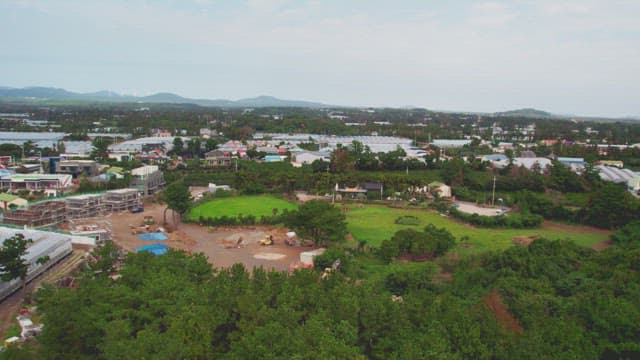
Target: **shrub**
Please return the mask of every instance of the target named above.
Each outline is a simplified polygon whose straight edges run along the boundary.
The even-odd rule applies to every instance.
[[[345,272],[348,266],[351,255],[348,252],[341,248],[335,247],[331,247],[322,254],[314,257],[314,267],[319,270],[322,271],[327,268],[331,268],[333,264],[336,260],[340,260],[340,264],[339,271]]]
[[[468,214],[460,211],[452,207],[449,211],[451,215],[463,221],[477,226],[486,227],[496,227],[519,228],[529,228],[541,226],[543,220],[542,216],[534,214],[514,214],[494,216],[481,216],[476,213],[472,214]]]
[[[420,220],[415,216],[409,215],[404,215],[406,216],[401,216],[396,219],[395,222],[396,224],[407,225],[418,225],[420,224]]]
[[[415,259],[425,259],[440,256],[450,249],[455,245],[455,237],[445,228],[437,228],[429,223],[422,232],[411,229],[398,230],[391,239],[383,241],[378,251],[378,256],[384,261],[389,262],[396,257],[404,255],[410,255]]]

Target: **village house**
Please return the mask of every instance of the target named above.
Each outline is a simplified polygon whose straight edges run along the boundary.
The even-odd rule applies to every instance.
[[[225,152],[220,150],[213,150],[205,153],[205,162],[207,166],[212,167],[231,167],[233,159],[229,152]]]

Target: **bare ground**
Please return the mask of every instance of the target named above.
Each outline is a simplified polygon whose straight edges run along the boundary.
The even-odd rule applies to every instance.
[[[592,248],[597,251],[602,251],[606,249],[612,245],[613,244],[611,240],[607,240],[600,242],[593,245]]]
[[[503,302],[499,293],[497,289],[493,289],[489,294],[484,297],[483,302],[486,307],[493,312],[494,315],[499,324],[505,329],[515,333],[520,334],[523,332],[523,329],[516,318],[510,313],[507,307]]]
[[[153,216],[157,224],[150,226],[150,230],[155,230],[158,226],[162,226],[164,206],[157,204],[147,204],[144,212],[135,214],[127,213],[118,213],[111,216],[114,241],[128,251],[134,251],[137,247],[154,243],[162,243],[172,248],[194,253],[203,252],[208,258],[210,263],[216,267],[228,267],[236,263],[242,263],[249,269],[256,267],[263,267],[267,269],[288,270],[291,263],[298,261],[300,252],[309,251],[310,247],[291,247],[284,244],[286,229],[267,226],[221,227],[208,227],[190,223],[180,223],[177,230],[168,234],[170,240],[162,241],[146,241],[139,239],[137,235],[132,234],[132,226],[142,225],[144,216]],[[272,235],[276,244],[269,246],[262,246],[257,243],[266,235]],[[167,211],[167,220],[171,226],[171,211]]]
[[[544,228],[552,229],[564,232],[575,233],[582,233],[580,234],[589,233],[594,233],[604,235],[608,235],[612,232],[609,230],[603,229],[590,226],[580,225],[570,225],[552,221],[546,220],[542,224]]]

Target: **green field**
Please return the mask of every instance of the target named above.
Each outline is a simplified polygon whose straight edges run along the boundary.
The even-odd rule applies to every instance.
[[[262,216],[269,216],[273,215],[273,208],[278,209],[278,213],[281,213],[283,209],[292,210],[296,209],[297,205],[288,201],[271,196],[265,195],[259,196],[243,196],[223,198],[213,200],[200,204],[192,209],[187,217],[191,220],[198,221],[201,215],[205,218],[211,217],[212,218],[225,216],[230,217],[235,217],[241,214],[244,216],[253,215],[258,219]]]
[[[366,240],[368,245],[377,246],[384,240],[389,239],[397,231],[401,229],[412,228],[420,230],[428,224],[432,224],[438,227],[446,227],[457,239],[466,235],[469,239],[470,248],[458,248],[459,253],[471,253],[504,249],[512,245],[512,239],[517,236],[529,236],[536,235],[550,239],[569,239],[581,245],[590,247],[594,244],[608,239],[607,235],[600,232],[596,233],[586,231],[584,227],[564,225],[553,227],[544,226],[539,228],[529,229],[476,228],[448,217],[444,217],[437,213],[424,210],[398,209],[381,206],[367,206],[362,207],[350,206],[346,213],[348,225],[348,230],[356,241]],[[395,219],[404,215],[412,215],[420,218],[420,225],[416,226],[394,224]]]

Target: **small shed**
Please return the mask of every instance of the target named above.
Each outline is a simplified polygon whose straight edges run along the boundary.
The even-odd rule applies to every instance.
[[[372,182],[365,182],[363,188],[368,192],[375,192],[380,194],[380,198],[382,199],[383,194],[383,190],[384,188],[382,183]]]
[[[429,184],[428,183],[429,190],[430,192],[435,194],[437,197],[442,198],[449,198],[452,196],[451,187],[443,183],[439,182],[433,182]]]
[[[284,157],[285,158],[286,158],[285,156],[277,155],[266,155],[264,158],[264,162],[282,162]]]
[[[627,180],[627,186],[629,191],[636,192],[640,191],[640,176],[636,176],[631,178]]]

